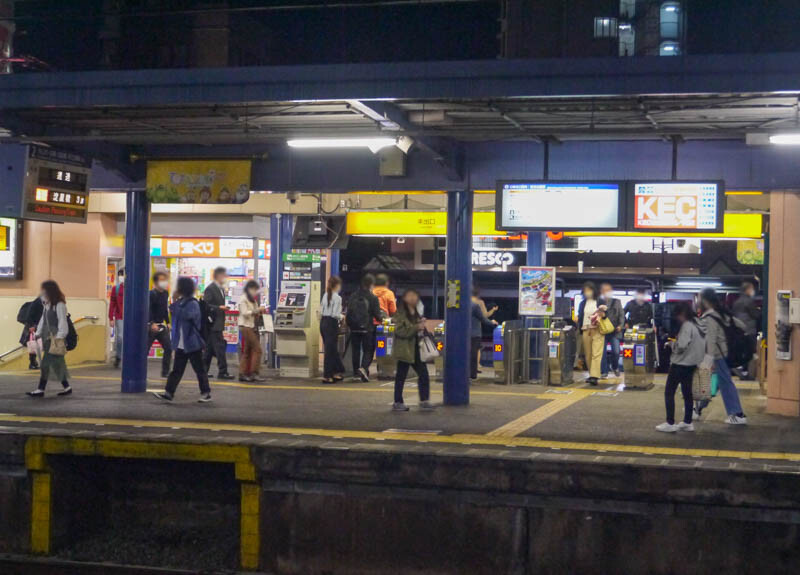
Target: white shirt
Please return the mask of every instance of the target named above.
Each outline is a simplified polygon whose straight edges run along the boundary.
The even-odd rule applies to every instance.
[[[586,300],[584,308],[583,323],[581,327],[582,330],[587,330],[593,327],[591,320],[592,316],[597,310],[597,301],[593,299],[591,300]]]
[[[332,296],[329,301],[327,293],[323,295],[321,305],[321,313],[322,317],[332,317],[338,321],[342,318],[342,297],[337,293],[332,293]]]
[[[243,327],[255,328],[256,317],[260,314],[259,304],[254,301],[250,301],[246,293],[241,296],[238,305],[239,314],[238,319],[238,326]]]

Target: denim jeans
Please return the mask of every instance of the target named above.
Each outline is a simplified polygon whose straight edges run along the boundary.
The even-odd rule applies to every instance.
[[[725,359],[721,358],[714,361],[716,372],[718,376],[718,384],[725,408],[728,415],[735,415],[743,412],[740,401],[738,392],[733,382],[730,369]]]
[[[601,373],[606,376],[611,371],[615,371],[619,370],[620,349],[620,340],[618,335],[616,332],[605,335],[604,347],[601,365]],[[608,356],[605,348],[609,343],[611,346],[611,364],[609,367]]]

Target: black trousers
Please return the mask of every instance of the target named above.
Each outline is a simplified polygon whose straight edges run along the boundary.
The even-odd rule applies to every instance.
[[[667,423],[674,424],[675,420],[675,394],[678,386],[680,385],[684,402],[684,417],[683,421],[688,424],[692,423],[693,407],[692,386],[692,382],[695,366],[687,366],[675,364],[671,364],[668,374],[665,390],[665,395],[666,415]]]
[[[169,328],[165,326],[161,326],[161,328],[157,331],[148,330],[148,352],[154,341],[158,341],[163,349],[162,367],[161,370],[162,376],[167,376],[170,371],[172,352],[170,333]]]
[[[323,377],[328,380],[337,374],[343,374],[345,370],[341,357],[338,350],[338,343],[339,323],[337,319],[327,316],[321,317],[320,330],[323,341],[324,349]]]
[[[207,342],[204,361],[207,373],[210,369],[212,358],[216,357],[218,366],[218,373],[223,374],[227,374],[228,370],[226,353],[227,347],[227,343],[223,336],[223,331],[211,331],[209,334],[209,341]]]
[[[375,331],[369,331],[367,332],[351,332],[352,363],[354,375],[358,373],[359,368],[363,368],[368,372],[373,358],[375,343]]]
[[[180,349],[175,350],[175,359],[174,366],[168,377],[166,387],[166,391],[169,395],[174,396],[176,390],[184,374],[187,363],[191,363],[193,369],[197,377],[201,394],[206,394],[210,393],[210,387],[207,372],[203,360],[203,354],[202,350],[187,353]]]
[[[403,403],[403,392],[405,380],[408,374],[409,368],[413,367],[418,377],[418,388],[420,400],[425,401],[429,400],[430,387],[429,376],[426,363],[421,361],[419,351],[419,346],[415,343],[415,361],[413,364],[401,361],[397,362],[395,378],[394,397],[395,403]]]
[[[482,337],[471,337],[470,342],[471,343],[470,350],[470,379],[477,379],[478,363],[478,353],[481,347]]]

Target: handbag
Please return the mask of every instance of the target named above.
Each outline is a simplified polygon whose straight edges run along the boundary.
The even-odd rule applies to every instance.
[[[35,335],[31,334],[29,339],[27,343],[27,350],[29,354],[39,354],[41,350],[40,344],[39,340],[36,339]]]
[[[711,391],[712,373],[710,369],[699,367],[697,367],[694,371],[692,383],[692,395],[694,400],[705,400],[710,399],[712,395]]]
[[[50,347],[47,353],[54,356],[65,356],[67,352],[65,340],[62,338],[56,338],[51,336],[50,341]]]
[[[419,339],[418,345],[421,361],[425,363],[431,363],[440,355],[435,342],[431,334],[426,331]]]
[[[598,320],[597,325],[599,332],[604,335],[612,333],[616,330],[612,322],[606,317],[605,317]]]

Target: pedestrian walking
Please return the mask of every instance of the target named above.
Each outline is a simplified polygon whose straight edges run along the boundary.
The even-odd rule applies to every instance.
[[[342,299],[339,293],[342,283],[341,279],[337,276],[331,276],[328,280],[325,293],[322,298],[321,309],[320,330],[324,348],[323,374],[322,383],[329,384],[343,380],[345,369],[338,348],[339,326],[343,318],[342,309]]]
[[[41,353],[41,348],[40,341],[36,336],[36,331],[43,312],[44,307],[41,296],[23,304],[18,313],[17,320],[24,325],[19,341],[19,343],[27,349],[29,358],[29,370],[40,370],[39,361],[39,357]]]
[[[625,321],[623,308],[620,300],[613,296],[613,288],[610,283],[604,282],[601,286],[601,294],[607,307],[606,316],[614,327],[614,331],[604,335],[604,346],[601,361],[601,378],[607,378],[610,372],[614,373],[615,377],[620,377],[619,363],[620,355],[620,340]],[[609,346],[611,349],[611,358],[609,363],[609,354],[605,351]]]
[[[731,370],[727,360],[729,343],[727,339],[726,330],[733,320],[732,316],[725,310],[717,293],[712,288],[706,288],[700,294],[700,305],[702,313],[699,325],[701,329],[705,334],[706,354],[710,356],[713,363],[713,370],[717,375],[718,387],[721,394],[727,415],[725,422],[734,425],[747,425],[747,418],[743,411],[738,392],[733,382]],[[702,411],[701,405],[698,411]]]
[[[187,364],[190,363],[197,377],[201,395],[198,402],[204,403],[212,401],[211,397],[209,381],[203,358],[203,351],[205,344],[201,334],[201,325],[202,317],[200,305],[195,296],[196,287],[193,279],[188,277],[179,277],[177,283],[177,288],[180,298],[171,308],[172,322],[172,340],[175,344],[175,355],[173,368],[167,379],[165,392],[154,392],[155,397],[165,401],[172,401],[177,388],[184,374]]]
[[[41,363],[41,371],[40,380],[37,388],[26,394],[32,397],[43,397],[48,381],[53,380],[60,381],[63,389],[56,394],[62,396],[73,394],[69,381],[69,374],[65,359],[67,351],[66,340],[69,334],[69,328],[68,315],[65,296],[55,281],[49,280],[41,284],[41,298],[43,305],[43,311],[36,330],[36,337],[42,339],[44,353]]]
[[[395,333],[393,355],[397,360],[395,379],[393,411],[409,411],[403,400],[403,392],[405,381],[409,370],[412,366],[418,377],[419,405],[421,410],[430,410],[434,408],[429,399],[430,391],[429,376],[426,363],[421,361],[419,348],[420,336],[424,331],[424,318],[417,314],[417,305],[419,298],[419,293],[412,289],[407,289],[404,294],[394,317]]]
[[[227,270],[223,267],[216,267],[213,273],[213,281],[204,290],[203,301],[209,317],[203,317],[203,321],[208,322],[208,340],[206,347],[204,361],[206,371],[209,372],[213,358],[217,359],[218,374],[217,379],[230,380],[234,377],[229,373],[227,361],[227,343],[224,336],[227,306],[226,288]]]
[[[656,431],[672,433],[679,431],[694,431],[693,418],[693,399],[692,384],[695,371],[705,358],[706,346],[705,338],[697,323],[696,316],[688,303],[680,302],[675,306],[674,314],[675,321],[680,325],[679,331],[675,340],[670,342],[671,350],[671,362],[666,382],[665,393],[666,421],[655,427]],[[681,422],[675,424],[675,392],[680,385],[684,404],[684,416]]]
[[[581,332],[584,356],[589,375],[586,381],[592,386],[596,386],[601,373],[602,354],[605,350],[605,339],[598,326],[598,321],[605,316],[606,307],[602,299],[598,295],[597,286],[590,281],[583,284],[583,297],[578,310],[578,325]]]
[[[239,380],[245,382],[260,382],[265,380],[260,376],[260,370],[262,354],[260,335],[259,331],[263,324],[262,314],[266,313],[266,309],[260,305],[260,286],[258,282],[251,279],[246,283],[244,291],[238,303],[238,324],[240,332],[241,348],[239,374]]]
[[[169,325],[169,277],[164,271],[157,271],[153,277],[153,287],[149,295],[149,317],[148,340],[148,350],[152,347],[153,341],[158,341],[163,351],[161,370],[161,376],[165,378],[169,376],[172,354],[172,349]]]
[[[375,342],[375,326],[382,321],[383,317],[378,298],[371,292],[376,279],[370,274],[365,274],[361,280],[360,287],[348,300],[346,316],[346,322],[350,332],[350,339],[352,350],[352,362],[354,377],[359,379],[363,382],[369,382],[369,368],[373,358]]]

